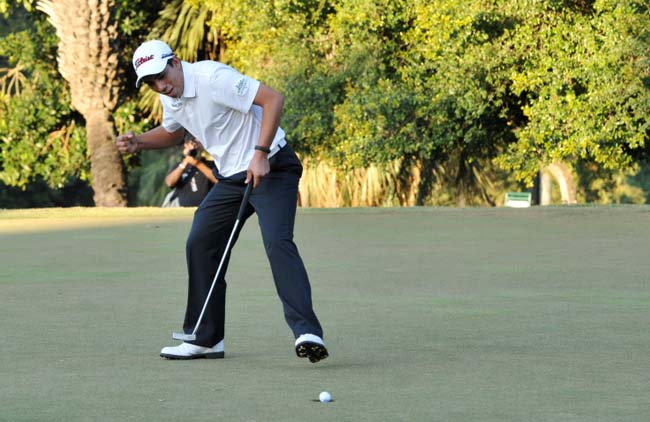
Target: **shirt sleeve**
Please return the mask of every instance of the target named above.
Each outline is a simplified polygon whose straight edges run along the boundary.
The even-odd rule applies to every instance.
[[[224,106],[231,108],[243,113],[247,113],[250,109],[259,88],[260,82],[247,76],[243,75],[232,68],[227,66],[224,66],[217,69],[212,75],[210,79],[210,87],[213,101]]]

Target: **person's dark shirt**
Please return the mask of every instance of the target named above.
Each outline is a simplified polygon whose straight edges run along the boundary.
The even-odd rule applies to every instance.
[[[174,187],[174,192],[169,200],[179,199],[179,206],[198,206],[214,184],[199,170],[193,166],[187,165],[182,174],[178,182]],[[215,166],[214,161],[202,159],[200,160],[214,172]]]

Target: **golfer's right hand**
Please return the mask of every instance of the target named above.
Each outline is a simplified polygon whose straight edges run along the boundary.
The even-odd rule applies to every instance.
[[[136,135],[131,131],[127,132],[129,133],[123,134],[118,136],[116,140],[116,144],[119,152],[123,154],[130,153],[136,153],[139,149],[139,145],[137,142]]]

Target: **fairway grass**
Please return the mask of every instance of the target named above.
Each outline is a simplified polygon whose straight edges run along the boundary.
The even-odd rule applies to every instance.
[[[0,327],[3,338],[0,362],[0,421],[204,421],[531,421],[572,422],[648,421],[650,417],[650,206],[564,207],[517,209],[472,208],[346,209],[299,209],[295,238],[310,275],[315,309],[323,325],[330,358],[315,365],[294,356],[292,335],[285,324],[254,216],[247,222],[233,253],[228,274],[225,360],[167,361],[158,356],[161,347],[175,344],[170,333],[181,329],[186,295],[184,244],[194,210],[90,209],[0,211]],[[335,402],[324,404],[317,402],[320,391],[330,391]]]

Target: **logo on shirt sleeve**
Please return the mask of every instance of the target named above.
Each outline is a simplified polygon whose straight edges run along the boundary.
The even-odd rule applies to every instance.
[[[247,77],[241,77],[237,82],[235,85],[235,89],[238,96],[246,96],[248,92],[250,84],[250,83]]]

